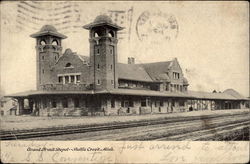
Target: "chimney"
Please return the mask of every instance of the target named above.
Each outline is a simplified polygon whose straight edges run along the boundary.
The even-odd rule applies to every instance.
[[[135,58],[133,57],[128,57],[128,64],[135,64]]]
[[[131,64],[131,59],[132,58],[128,57],[128,64]]]

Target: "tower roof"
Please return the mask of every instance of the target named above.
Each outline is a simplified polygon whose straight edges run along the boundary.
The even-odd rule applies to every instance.
[[[96,17],[94,21],[96,23],[113,23],[111,18],[109,16],[105,15],[100,15]]]
[[[62,39],[64,39],[68,37],[64,35],[60,33],[59,33],[55,27],[51,25],[44,25],[40,30],[40,31],[31,35],[30,36],[34,38],[35,38],[46,35],[50,35],[58,37]]]
[[[105,15],[101,15],[97,16],[93,22],[83,26],[83,28],[87,29],[88,30],[92,29],[94,27],[102,26],[106,25],[114,28],[118,30],[122,30],[124,28],[122,27],[121,27],[115,24],[109,16]]]

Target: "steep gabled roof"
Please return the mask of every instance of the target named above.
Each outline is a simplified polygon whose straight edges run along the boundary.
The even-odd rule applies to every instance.
[[[247,98],[243,96],[239,93],[233,89],[228,89],[222,92],[225,93],[234,97],[240,100],[249,100]]]
[[[151,78],[151,79],[155,81],[168,80],[170,79],[168,75],[167,74],[167,70],[170,68],[172,61],[168,61],[164,62],[160,62],[150,63],[138,64],[136,65],[142,66]]]
[[[72,52],[72,50],[68,48],[69,49],[66,49],[62,56],[59,57],[55,64],[56,65],[59,61],[60,59],[66,55],[74,55],[78,57],[83,63],[84,64],[89,64],[89,57],[87,56],[80,55],[74,52]]]
[[[117,63],[117,70],[118,78],[123,79],[132,80],[148,82],[154,82],[145,70],[141,65],[133,64],[127,64],[121,63]]]
[[[84,63],[89,64],[90,60],[88,56],[81,55],[75,54],[77,55],[78,55],[78,56]]]

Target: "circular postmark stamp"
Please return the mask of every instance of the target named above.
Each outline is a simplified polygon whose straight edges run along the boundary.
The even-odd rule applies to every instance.
[[[158,12],[154,12],[144,11],[138,18],[136,24],[136,29],[137,37],[142,41],[151,41],[157,43],[159,43],[163,41],[169,41],[174,39],[177,38],[179,29],[178,23],[174,15],[168,13],[164,13],[159,11]]]

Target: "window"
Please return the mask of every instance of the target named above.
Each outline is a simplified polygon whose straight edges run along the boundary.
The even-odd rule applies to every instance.
[[[57,106],[56,100],[52,100],[52,108],[56,108]]]
[[[75,98],[74,101],[74,107],[77,108],[81,105],[79,105],[80,103],[79,98]]]
[[[169,84],[166,84],[166,91],[169,91]]]
[[[101,37],[100,32],[96,31],[98,32],[94,32],[94,37],[100,37],[100,35]]]
[[[44,74],[44,69],[42,69],[42,73]]]
[[[52,43],[52,45],[57,46],[58,44],[57,40],[53,40]]]
[[[114,37],[114,32],[113,31],[109,31],[108,36],[109,37]]]
[[[182,99],[179,103],[179,106],[184,106],[184,101]]]
[[[95,52],[93,52],[97,55],[100,55],[100,50],[98,46],[95,46]]]
[[[42,56],[42,60],[44,60],[44,56]]]
[[[115,100],[113,99],[111,99],[111,108],[115,108]]]
[[[47,103],[46,98],[43,103],[43,107],[46,108],[47,108]]]
[[[163,107],[164,105],[163,101],[161,99],[160,104],[160,106]]]
[[[61,83],[63,83],[63,77],[61,76],[58,77],[58,82]]]
[[[39,43],[42,45],[46,45],[46,44],[45,40],[43,40]]]
[[[66,97],[65,100],[64,98],[62,102],[63,108],[68,108],[68,101]]]
[[[76,82],[80,82],[80,75],[76,75]]]
[[[70,64],[72,63],[68,63],[64,66],[67,68],[74,67]]]
[[[75,79],[75,76],[71,75],[70,77],[71,81],[71,83],[74,83]]]
[[[55,60],[57,60],[57,56],[55,56]]]
[[[112,71],[112,65],[111,63],[110,68]]]
[[[69,83],[69,76],[65,76],[65,83]]]
[[[111,56],[114,52],[114,46],[111,46],[109,47],[110,51]]]
[[[4,103],[2,101],[1,103],[1,107],[4,107]]]
[[[147,105],[146,99],[142,99],[141,101],[141,105],[142,107],[146,107]]]
[[[183,86],[181,84],[180,86],[180,90],[182,93],[183,89]]]
[[[129,107],[134,107],[134,104],[133,100],[129,100]]]
[[[98,71],[100,69],[100,65],[98,63],[97,67]]]
[[[173,78],[175,79],[179,79],[180,78],[180,74],[175,72],[173,72]]]
[[[100,85],[100,80],[98,78],[97,83],[97,85]]]
[[[127,100],[122,100],[121,102],[121,106],[124,107],[129,107],[129,101]]]

